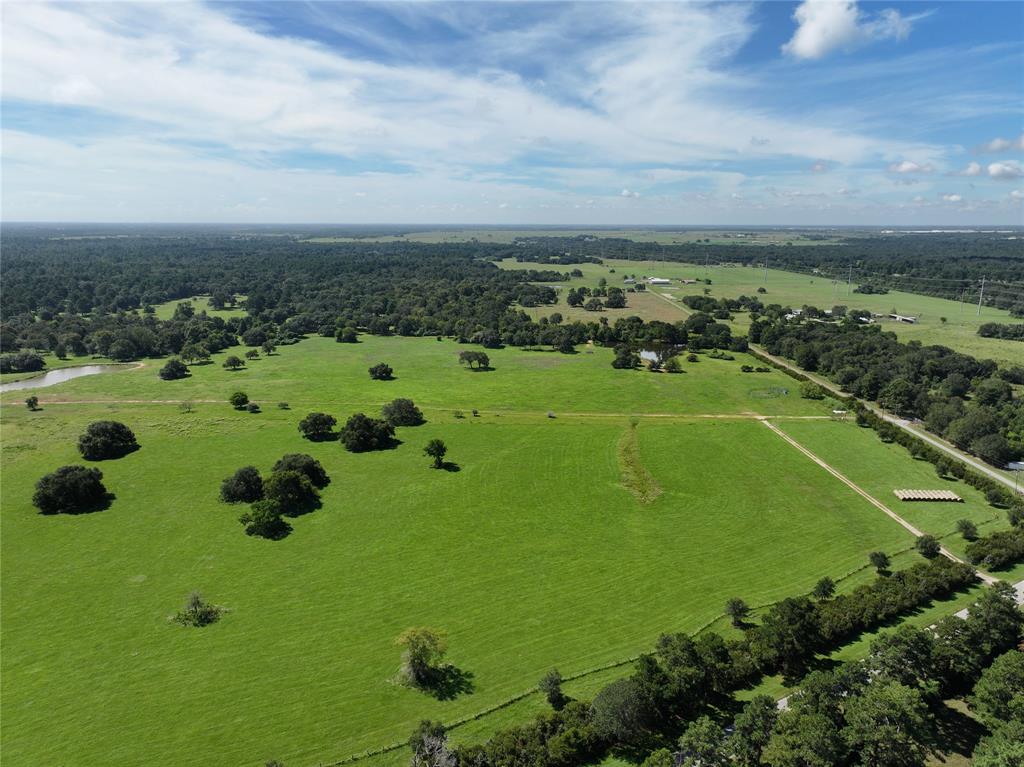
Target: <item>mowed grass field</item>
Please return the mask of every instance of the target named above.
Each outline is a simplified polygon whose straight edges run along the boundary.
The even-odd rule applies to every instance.
[[[44,410],[30,414],[21,404],[24,392],[3,394],[0,517],[4,758],[10,764],[147,765],[165,762],[247,765],[278,757],[291,766],[327,762],[404,739],[422,717],[454,722],[530,689],[551,666],[572,675],[643,652],[665,631],[694,631],[714,620],[732,595],[757,605],[809,589],[823,574],[838,578],[861,566],[871,549],[902,550],[913,542],[908,533],[752,417],[708,418],[759,412],[787,427],[824,411],[824,405],[765,391],[793,386],[782,374],[742,375],[740,363],[703,359],[678,376],[612,370],[607,349],[572,356],[496,349],[491,372],[472,373],[455,364],[456,343],[371,336],[357,346],[312,338],[232,374],[219,367],[223,354],[182,382],[159,381],[157,360],[140,369],[85,378],[39,391]],[[246,537],[236,518],[242,509],[216,500],[221,478],[250,463],[266,471],[287,452],[308,452],[320,460],[331,477],[319,510],[292,520],[293,533],[279,542]],[[142,449],[124,458],[97,464],[116,499],[107,511],[81,516],[40,517],[29,503],[35,480],[61,465],[81,462],[74,443],[89,422],[106,418],[123,421],[136,432]],[[338,444],[302,441],[295,424],[312,408],[344,417],[402,395],[423,406],[428,424],[399,430],[397,448],[369,454],[349,454]],[[446,630],[450,638],[449,660],[471,677],[471,691],[443,701],[393,683],[399,663],[396,635],[418,624]],[[167,620],[194,588],[229,610],[218,624],[188,629]],[[421,447],[434,436],[444,440],[460,472],[432,471]],[[645,504],[625,487],[639,465],[661,492]],[[237,388],[265,406],[260,414],[235,412],[224,400]],[[381,359],[395,366],[396,381],[370,382],[365,368]],[[483,736],[510,721],[501,714],[479,720],[467,732]],[[572,684],[582,695],[601,676]],[[807,429],[835,427],[826,420],[807,420]],[[180,400],[194,401],[194,412],[180,412]],[[888,448],[865,440],[864,453]]]
[[[977,315],[976,296],[974,304],[896,291],[883,295],[848,294],[845,281],[835,283],[832,279],[769,269],[766,278],[764,269],[739,266],[710,266],[654,261],[629,261],[607,258],[604,264],[580,264],[555,268],[566,271],[577,267],[584,273],[583,277],[566,282],[556,310],[565,313],[564,300],[568,287],[584,285],[594,287],[602,276],[610,286],[622,286],[623,277],[630,274],[677,279],[712,280],[711,286],[702,283],[656,287],[652,289],[675,300],[689,294],[702,294],[705,288],[711,289],[709,295],[716,298],[758,297],[765,304],[775,303],[797,307],[813,305],[824,310],[838,304],[885,314],[894,309],[900,314],[918,316],[918,322],[913,325],[884,320],[880,323],[884,330],[893,332],[904,342],[917,340],[926,345],[939,344],[981,358],[1016,364],[1024,364],[1024,344],[1004,339],[983,338],[977,335],[977,328],[985,322],[1020,323],[1003,310],[984,306]],[[548,265],[521,263],[510,259],[499,263],[502,268],[552,268]],[[643,317],[647,301],[639,301],[632,313]],[[745,328],[748,324],[746,314],[736,314],[738,327]],[[686,308],[680,303],[680,316],[685,317]],[[766,294],[756,294],[759,287],[766,288]],[[627,294],[627,300],[632,302],[636,294]],[[542,313],[550,313],[551,309],[544,307]],[[628,310],[615,310],[628,316]]]

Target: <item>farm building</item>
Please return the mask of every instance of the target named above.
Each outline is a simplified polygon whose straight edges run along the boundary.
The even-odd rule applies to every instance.
[[[930,501],[953,502],[963,502],[963,499],[951,491],[947,490],[928,490],[898,489],[893,492],[901,501]]]
[[[893,313],[888,315],[890,319],[900,322],[908,324],[916,324],[918,318],[914,316],[902,315]]]
[[[654,285],[671,285],[671,279],[652,277],[647,280],[649,284]]]

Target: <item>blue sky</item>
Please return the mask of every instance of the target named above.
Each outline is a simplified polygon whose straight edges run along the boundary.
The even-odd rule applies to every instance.
[[[7,3],[2,10],[2,216],[4,220],[347,223],[644,224],[1024,224],[1024,2],[859,3],[847,0],[764,3],[472,3]]]

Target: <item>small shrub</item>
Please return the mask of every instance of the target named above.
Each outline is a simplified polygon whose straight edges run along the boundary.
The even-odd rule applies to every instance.
[[[278,409],[283,410],[288,410],[289,408],[289,403],[285,402],[278,402],[277,405]]]
[[[686,358],[688,362],[692,363],[696,363],[698,360],[698,356],[694,353],[689,353]]]
[[[177,380],[187,378],[190,374],[188,368],[182,361],[176,358],[172,358],[160,369],[158,376],[163,380]]]
[[[244,525],[246,534],[255,537],[261,537],[273,540],[284,537],[290,528],[282,518],[282,507],[273,500],[264,499],[253,503],[249,510],[239,517],[239,521]]]
[[[176,614],[173,619],[177,623],[187,626],[200,627],[209,625],[217,621],[224,609],[204,601],[199,592],[193,592],[189,597],[183,609]]]
[[[382,417],[390,424],[395,427],[404,426],[415,426],[423,424],[425,420],[421,411],[415,405],[411,399],[399,398],[383,406],[382,411]]]
[[[260,500],[264,497],[263,481],[257,468],[253,466],[247,466],[239,469],[230,477],[226,478],[222,483],[220,493],[221,500],[230,503],[250,503]]]
[[[27,409],[34,412],[39,409],[38,407],[39,401],[37,396],[33,395],[26,398],[25,402]]]
[[[924,558],[931,559],[939,555],[940,551],[940,545],[937,539],[933,535],[926,534],[921,536],[916,540],[915,545],[916,549]]]
[[[957,529],[965,540],[969,541],[973,541],[977,539],[978,533],[976,525],[968,519],[959,519],[956,524]]]
[[[90,424],[87,428],[85,433],[79,437],[78,448],[82,456],[88,460],[95,460],[116,459],[136,450],[139,446],[134,434],[127,426],[122,423],[114,421],[98,421]]]
[[[379,363],[369,368],[369,374],[372,380],[391,380],[393,377],[393,369],[385,363]]]
[[[42,477],[37,483],[32,502],[43,514],[54,514],[58,513],[75,514],[89,511],[99,508],[108,498],[108,493],[102,482],[102,473],[97,469],[74,465],[62,467],[53,472]]]
[[[260,413],[260,407],[257,403],[253,402],[249,402],[246,406],[247,412],[252,413]]]

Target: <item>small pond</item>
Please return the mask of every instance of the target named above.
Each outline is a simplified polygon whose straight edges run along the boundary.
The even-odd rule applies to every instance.
[[[92,365],[75,366],[52,370],[40,375],[14,382],[0,384],[0,393],[11,391],[49,387],[61,383],[80,377],[110,372],[126,368],[125,366],[108,364],[96,364]]]

